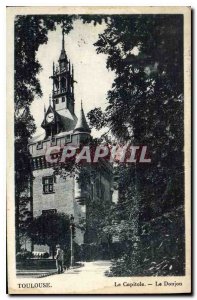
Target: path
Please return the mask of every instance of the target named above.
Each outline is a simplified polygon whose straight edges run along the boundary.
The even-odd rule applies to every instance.
[[[103,289],[110,279],[109,277],[105,276],[105,272],[110,269],[111,261],[95,261],[93,262],[83,262],[84,266],[79,268],[74,269],[70,269],[62,274],[57,274],[50,276],[44,278],[51,282],[53,287],[56,287],[58,292],[61,290],[69,293],[82,293],[88,290],[94,294],[94,290]]]
[[[67,277],[71,278],[75,277],[77,274],[78,280],[79,280],[85,276],[104,277],[105,277],[104,272],[105,274],[105,271],[109,270],[111,263],[110,261],[105,261],[101,260],[103,261],[85,262],[83,262],[81,263],[85,265],[79,268],[67,270],[65,273],[61,274],[56,274],[60,279],[68,275],[70,275]],[[73,280],[72,278],[71,280]]]
[[[40,270],[34,273],[29,270],[28,271],[22,270],[19,273],[17,277],[17,283],[22,284],[31,283],[32,285],[45,284],[47,288],[38,287],[35,291],[35,288],[29,289],[28,293],[32,293],[45,294],[49,293],[54,294],[86,294],[87,292],[91,294],[109,292],[109,288],[113,287],[114,283],[111,277],[105,276],[105,272],[110,269],[111,262],[102,260],[98,261],[88,262],[83,262],[84,265],[80,268],[70,269],[61,274],[50,274],[48,277],[46,273],[50,270]],[[24,293],[27,292],[24,288]],[[23,292],[21,289],[21,294]]]

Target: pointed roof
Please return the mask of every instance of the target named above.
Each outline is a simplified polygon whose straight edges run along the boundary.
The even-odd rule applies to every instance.
[[[74,130],[74,133],[79,132],[86,132],[90,133],[91,131],[87,123],[85,115],[83,110],[82,103],[81,101],[81,108],[78,120]]]
[[[47,112],[45,106],[44,107],[44,119],[42,123],[41,122],[41,127],[44,128],[45,128],[47,124],[46,119],[47,114],[51,112],[53,112],[55,115],[55,112],[52,106],[51,107],[51,103],[49,101],[49,106],[47,110]]]
[[[68,61],[67,56],[65,51],[64,40],[64,29],[62,29],[62,46],[61,53],[59,59],[59,61],[64,60]]]
[[[57,112],[50,104],[47,110],[44,115],[44,119],[41,125],[41,126],[44,130],[48,125],[48,124],[46,121],[46,117],[50,112],[54,113],[55,117],[53,121],[49,124],[53,124],[58,123],[60,127],[62,132],[66,132],[72,130],[74,130],[75,127],[77,122],[77,118],[74,113],[72,115],[68,109],[63,109]]]

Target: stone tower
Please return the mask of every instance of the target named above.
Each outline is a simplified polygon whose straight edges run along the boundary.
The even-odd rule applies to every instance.
[[[81,105],[80,113],[77,120],[75,113],[74,80],[74,69],[67,57],[64,45],[64,32],[62,35],[62,47],[57,67],[53,62],[53,73],[51,77],[52,81],[52,97],[49,98],[49,105],[47,109],[44,109],[44,117],[41,125],[45,132],[43,137],[36,137],[29,142],[29,148],[32,159],[33,179],[32,190],[33,206],[32,204],[33,218],[43,214],[49,214],[58,212],[62,212],[68,215],[73,215],[76,226],[76,232],[75,241],[79,244],[86,242],[91,242],[91,235],[87,238],[87,230],[79,226],[82,220],[86,220],[87,227],[88,229],[88,205],[93,199],[97,201],[106,201],[106,203],[111,203],[111,187],[112,169],[106,162],[102,162],[102,167],[94,173],[94,180],[92,180],[85,186],[80,184],[77,176],[64,178],[58,174],[54,176],[54,166],[47,161],[45,156],[46,152],[49,147],[58,147],[62,148],[66,145],[80,145],[91,141],[91,131],[86,120],[82,104]],[[49,251],[48,246],[42,246],[34,245],[34,251],[42,252]]]

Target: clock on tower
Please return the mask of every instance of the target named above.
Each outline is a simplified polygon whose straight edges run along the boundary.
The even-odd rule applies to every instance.
[[[51,123],[54,119],[54,113],[53,112],[49,112],[46,117],[46,119],[47,123]]]

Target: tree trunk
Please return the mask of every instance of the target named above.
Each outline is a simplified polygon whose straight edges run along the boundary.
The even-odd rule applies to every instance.
[[[15,235],[16,245],[16,253],[20,251],[21,246],[20,245],[19,230],[19,197],[17,194],[15,197],[15,233],[16,237]]]

